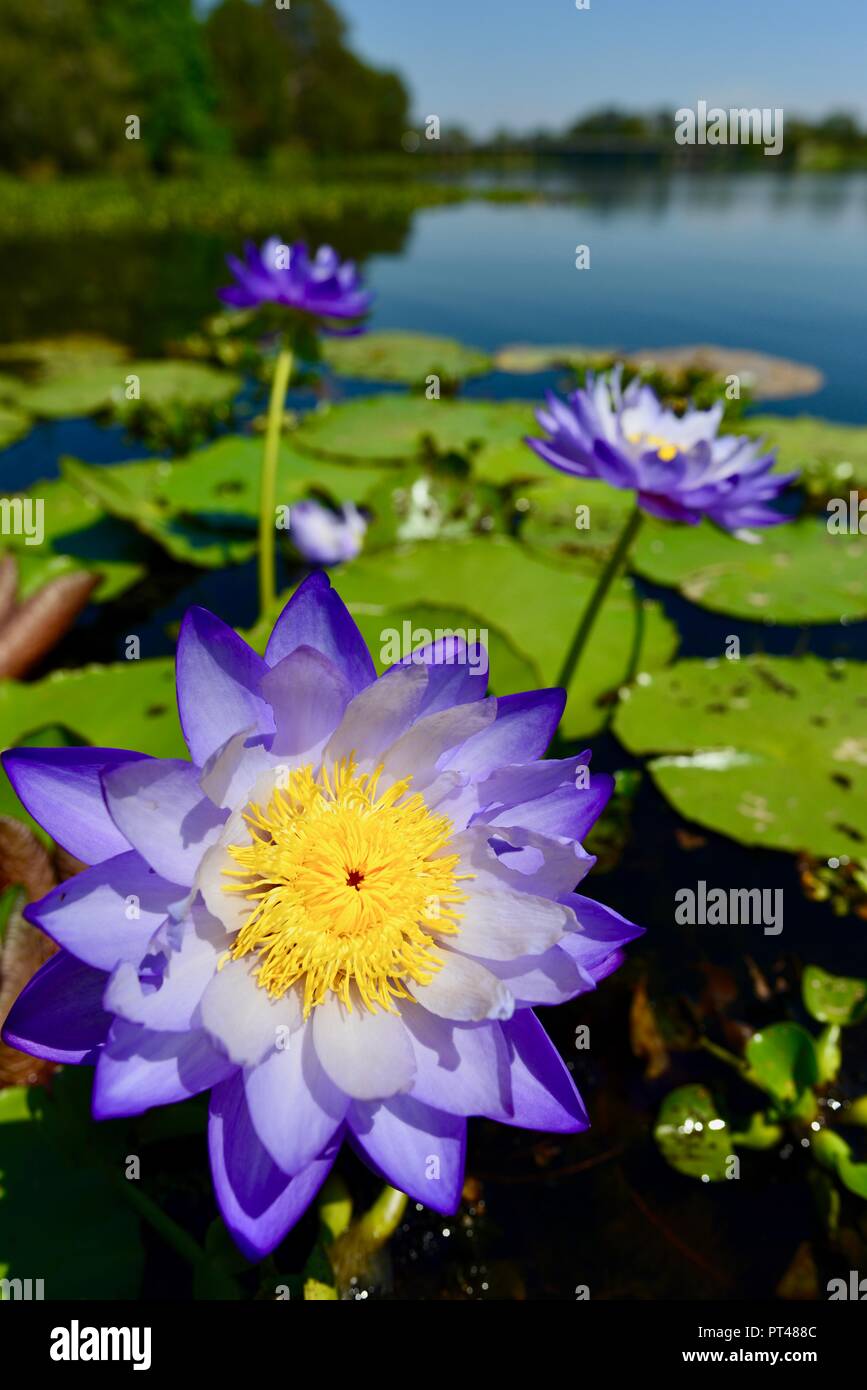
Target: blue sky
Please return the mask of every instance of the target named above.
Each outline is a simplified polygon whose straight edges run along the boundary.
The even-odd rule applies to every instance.
[[[867,119],[867,4],[862,0],[590,0],[590,10],[577,11],[574,0],[334,0],[351,25],[352,47],[376,64],[400,70],[413,91],[415,117],[437,114],[444,123],[458,122],[480,135],[504,125],[517,130],[558,126],[595,107],[610,105],[643,110],[694,105],[699,98],[718,106],[782,107],[787,115],[815,116],[843,108]],[[210,9],[217,0],[193,0],[200,12]]]
[[[592,107],[610,104],[635,108],[693,106],[700,97],[715,105],[782,106],[787,114],[815,115],[843,107],[867,117],[867,7],[862,0],[591,0],[589,11],[576,11],[575,0],[337,0],[351,27],[355,48],[377,64],[399,68],[413,88],[415,115],[437,114],[444,121],[458,121],[482,135],[500,124],[523,130],[538,125],[556,126]]]

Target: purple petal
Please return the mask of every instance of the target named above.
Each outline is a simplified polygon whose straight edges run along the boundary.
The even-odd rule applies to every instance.
[[[186,614],[180,630],[177,651],[177,695],[181,724],[192,759],[199,767],[233,735],[243,730],[270,732],[273,727],[268,706],[259,693],[260,684],[268,666],[233,630],[205,609],[193,606]]]
[[[220,828],[227,818],[227,811],[216,807],[201,792],[196,767],[183,761],[150,759],[117,767],[103,777],[104,794],[111,817],[128,841],[159,874],[173,882],[191,886],[205,849],[218,838]]]
[[[269,666],[274,666],[300,646],[309,646],[320,652],[336,665],[348,682],[353,694],[360,692],[376,678],[376,670],[363,638],[344,603],[332,588],[327,575],[317,572],[302,582],[276,622],[265,652],[265,660]]]
[[[443,765],[447,768],[453,766],[477,780],[483,780],[498,768],[505,765],[531,761],[543,756],[557,728],[566,700],[565,691],[557,688],[498,697],[496,720],[491,726],[468,740],[453,759]]]
[[[553,1132],[577,1132],[590,1127],[586,1110],[568,1069],[532,1011],[525,1008],[509,1021],[500,1025],[509,1047],[511,1063],[511,1091],[515,1114],[505,1122],[524,1128]]]
[[[37,822],[70,854],[88,864],[94,864],[128,850],[130,846],[111,819],[102,795],[101,774],[115,766],[145,758],[141,753],[91,747],[19,748],[2,754],[3,766],[18,797]]]
[[[460,1024],[434,1016],[419,1005],[403,1002],[401,1008],[401,1015],[411,1036],[416,1062],[416,1074],[411,1090],[413,1096],[424,1103],[449,1113],[463,1116],[483,1114],[502,1119],[511,1115],[509,1080],[509,1058],[504,1037],[498,1025],[492,1023]]]
[[[139,961],[150,939],[167,915],[169,906],[184,897],[184,889],[165,880],[135,851],[128,851],[80,872],[25,909],[25,916],[78,959],[100,971],[111,971],[122,960]]]
[[[283,1048],[276,1048],[256,1067],[246,1073],[245,1082],[247,1104],[254,1129],[272,1159],[284,1173],[291,1175],[302,1171],[327,1147],[346,1114],[350,1102],[348,1097],[331,1082],[319,1062],[312,1044],[311,1029],[307,1027],[292,1034]]]
[[[183,1101],[222,1082],[237,1070],[233,1063],[214,1047],[204,1032],[158,1032],[116,1018],[97,1064],[92,1103],[93,1118],[102,1119],[140,1114],[151,1107]]]
[[[411,1096],[403,1096],[379,1105],[353,1104],[349,1116],[349,1126],[354,1143],[364,1159],[383,1179],[424,1205],[445,1215],[457,1211],[463,1187],[466,1134],[466,1119],[425,1105]]]
[[[623,946],[643,935],[645,931],[629,921],[613,910],[590,898],[574,893],[566,893],[558,900],[572,908],[576,915],[579,926],[578,932],[567,932],[558,944],[580,966],[597,980],[611,972],[606,966],[609,957]]]
[[[257,1136],[250,1117],[242,1078],[237,1076],[216,1087],[212,1096],[209,1126],[209,1151],[215,1191],[224,1221],[243,1252],[252,1260],[262,1259],[277,1246],[313,1200],[331,1168],[339,1146],[339,1139],[322,1155],[291,1179],[275,1165]]]
[[[106,982],[105,974],[82,963],[66,952],[62,951],[50,958],[31,979],[13,1004],[3,1029],[3,1039],[10,1046],[37,1057],[68,1064],[92,1063],[109,1030],[111,1018],[102,1008],[102,998]]]
[[[274,665],[263,679],[262,692],[272,709],[276,732],[270,751],[277,756],[291,756],[307,752],[322,744],[338,725],[353,692],[346,678],[332,661],[310,645],[302,645]]]

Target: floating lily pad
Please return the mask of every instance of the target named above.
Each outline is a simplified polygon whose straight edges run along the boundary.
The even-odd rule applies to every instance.
[[[655,756],[648,765],[657,785],[681,815],[744,843],[791,851],[805,850],[821,857],[862,853],[867,840],[867,739],[863,734],[867,704],[867,665],[807,657],[680,662],[629,691],[616,714],[615,730],[631,753]]]
[[[768,415],[747,417],[742,428],[761,438],[778,452],[778,468],[782,471],[798,470],[802,474],[800,484],[816,501],[834,497],[847,497],[850,489],[867,491],[867,427],[837,424],[807,415],[791,418]]]
[[[57,671],[36,682],[0,681],[0,749],[34,741],[32,736],[47,726],[59,726],[81,742],[110,747],[126,748],[161,757],[185,756],[185,746],[179,729],[175,693],[174,662],[168,657]]]
[[[494,359],[495,366],[500,371],[520,375],[530,375],[553,369],[590,366],[605,369],[616,360],[616,349],[601,349],[578,345],[543,345],[518,343],[508,345],[498,350]]]
[[[444,384],[453,384],[489,372],[494,364],[487,354],[451,339],[434,335],[398,330],[385,330],[352,337],[328,339],[323,346],[322,353],[325,360],[337,373],[345,377],[384,382],[394,382],[423,387],[430,376],[437,376]]]
[[[688,599],[704,607],[743,618],[799,625],[867,618],[867,536],[829,533],[823,521],[807,516],[802,520],[754,532],[755,542],[736,539],[706,521],[694,527],[647,521],[639,536],[632,557],[632,568],[653,582],[676,587]]]
[[[802,991],[805,1007],[812,1017],[823,1023],[841,1026],[851,1026],[862,1022],[867,1016],[867,980],[833,975],[813,964],[804,968],[802,980]]]
[[[733,1147],[730,1131],[711,1093],[701,1085],[688,1085],[677,1088],[664,1098],[654,1130],[654,1137],[666,1161],[679,1172],[690,1177],[713,1182],[726,1180],[727,1166]]]
[[[655,368],[670,372],[692,370],[720,377],[738,376],[742,388],[747,389],[753,399],[778,399],[811,394],[821,389],[824,379],[822,372],[810,365],[746,349],[730,348],[703,344],[678,347],[651,348],[629,353],[628,360],[634,365],[644,370]]]
[[[19,572],[19,596],[24,599],[51,580],[65,574],[83,570],[100,575],[101,581],[93,596],[93,602],[106,602],[116,597],[140,579],[146,570],[147,545],[131,526],[120,525],[106,513],[90,493],[62,478],[58,480],[37,480],[26,495],[34,501],[41,501],[44,533],[42,544],[28,545],[24,535],[9,535],[8,548],[14,552]]]
[[[28,432],[32,423],[30,416],[23,410],[9,404],[0,404],[0,449],[5,449]]]
[[[380,616],[387,610],[411,614],[413,605],[430,603],[469,610],[475,617],[475,626],[489,626],[508,634],[517,652],[538,671],[542,685],[554,685],[570,640],[593,589],[594,576],[548,563],[512,540],[497,536],[486,539],[435,541],[361,556],[341,569],[340,592],[354,613]],[[629,677],[631,670],[652,671],[669,660],[676,646],[676,633],[656,604],[639,601],[625,579],[616,586],[600,614],[590,647],[574,679],[562,726],[563,735],[571,738],[596,731],[605,720],[604,701]],[[492,667],[492,686],[499,694],[511,693]]]
[[[524,403],[456,400],[428,400],[424,397],[391,394],[322,407],[304,416],[292,440],[301,451],[323,458],[391,463],[410,461],[432,448],[437,453],[459,452],[479,463],[486,452],[504,449],[517,450],[517,458],[527,457],[523,472],[528,476],[538,476],[550,470],[521,442],[524,435],[533,431],[534,411]]]
[[[374,520],[365,537],[365,550],[399,542],[451,538],[506,530],[506,509],[501,491],[455,471],[411,465],[404,469],[382,470],[382,481],[365,498],[366,506],[373,512]]]
[[[522,516],[521,539],[536,550],[557,551],[576,559],[596,561],[606,556],[614,546],[635,506],[634,493],[614,488],[602,482],[563,476],[548,468],[546,478],[523,489],[517,499],[518,510]]]
[[[134,412],[140,406],[148,408],[165,408],[176,404],[192,406],[218,406],[231,400],[241,387],[241,377],[200,363],[171,361],[105,363],[57,377],[23,388],[18,398],[18,406],[39,418],[66,418],[92,415],[110,411],[123,416]],[[132,377],[138,378],[138,396],[132,400],[126,392],[133,387]]]
[[[771,1025],[751,1036],[745,1050],[745,1057],[749,1067],[749,1079],[768,1093],[781,1106],[788,1109],[796,1105],[802,1095],[818,1082],[818,1065],[814,1040],[808,1031],[796,1023],[784,1022]]]
[[[129,349],[121,343],[98,334],[78,333],[48,338],[16,341],[0,345],[0,366],[28,379],[41,381],[85,371],[93,368],[125,362],[132,356]]]
[[[258,518],[262,441],[229,435],[185,459],[97,466],[70,459],[60,461],[64,478],[105,511],[132,524],[162,546],[179,561],[209,567],[243,563],[255,553]],[[332,465],[299,454],[284,442],[280,450],[277,495],[278,505],[287,505],[312,492],[322,492],[335,502],[359,501],[383,478],[382,470],[367,467]]]

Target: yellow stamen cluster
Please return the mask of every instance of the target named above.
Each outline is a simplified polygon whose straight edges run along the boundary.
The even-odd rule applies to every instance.
[[[360,775],[351,757],[315,774],[309,765],[291,772],[264,809],[251,803],[243,813],[253,842],[229,847],[228,853],[239,867],[223,871],[236,882],[225,885],[225,891],[243,893],[255,906],[229,950],[234,959],[255,952],[260,958],[256,981],[276,998],[303,980],[305,1016],[332,991],[351,1008],[353,992],[374,1013],[377,1006],[393,1010],[393,999],[409,997],[406,981],[427,984],[443,962],[432,934],[457,934],[460,915],[454,906],[466,899],[457,886],[459,856],[443,854],[454,827],[447,816],[429,811],[421,794],[409,792],[411,777],[378,792],[382,769]]]
[[[653,449],[664,463],[671,461],[680,453],[679,447],[662,437],[654,435],[647,435],[639,433],[631,433],[626,436],[628,441],[633,444],[640,444],[649,449]]]

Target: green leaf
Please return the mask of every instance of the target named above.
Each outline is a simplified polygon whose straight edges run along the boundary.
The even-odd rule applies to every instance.
[[[55,377],[21,390],[18,399],[19,407],[40,418],[66,418],[112,412],[122,416],[134,413],[137,406],[165,409],[172,405],[213,406],[224,404],[236,395],[242,384],[241,377],[201,363],[156,360],[106,363]],[[128,379],[137,376],[139,383],[139,398],[131,401],[126,395]]]
[[[72,1070],[57,1075],[51,1092],[14,1086],[0,1092],[0,1267],[5,1266],[9,1278],[45,1279],[45,1299],[132,1299],[139,1296],[143,1262],[139,1222],[112,1182],[112,1173],[122,1173],[127,1150],[126,1125],[113,1122],[94,1127],[89,1115],[90,1072],[81,1077]]]
[[[774,1147],[781,1142],[785,1131],[780,1125],[770,1122],[762,1112],[754,1112],[751,1116],[746,1129],[732,1135],[732,1141],[736,1146],[752,1150],[765,1151]]]
[[[75,333],[46,338],[14,341],[0,345],[0,364],[22,374],[29,380],[43,381],[85,371],[94,367],[122,363],[130,358],[130,351],[123,345],[99,334]],[[21,389],[22,381],[16,380],[17,389]]]
[[[867,535],[830,534],[822,520],[808,518],[755,532],[755,543],[738,540],[706,521],[694,527],[649,521],[640,533],[632,558],[632,568],[653,582],[677,588],[687,599],[709,609],[756,621],[766,620],[797,625],[858,620],[867,617]]]
[[[418,604],[460,609],[473,615],[473,626],[505,633],[518,656],[538,672],[541,686],[554,685],[570,638],[593,589],[594,577],[547,562],[512,540],[496,536],[486,539],[434,541],[363,556],[341,568],[338,589],[358,621],[363,614],[377,621],[368,627],[375,650],[384,639],[377,637],[385,628],[401,627],[394,615],[410,618]],[[628,678],[632,666],[643,672],[654,670],[672,656],[677,636],[657,605],[637,600],[628,581],[619,581],[600,614],[588,652],[573,681],[561,731],[568,739],[595,732],[605,721],[604,701]],[[516,688],[492,664],[491,683],[497,694],[510,693]]]
[[[518,501],[518,507],[523,516],[521,539],[535,549],[542,551],[557,551],[579,562],[598,563],[614,547],[635,505],[634,493],[600,482],[562,476],[549,469],[547,479],[530,484]]]
[[[636,755],[656,754],[649,766],[657,785],[682,816],[745,843],[826,857],[861,853],[867,836],[867,742],[862,734],[867,696],[867,666],[861,663],[832,662],[808,657],[680,662],[633,689],[617,710],[614,729],[628,749]]]
[[[434,335],[400,330],[384,330],[353,337],[327,339],[322,346],[322,357],[336,373],[345,377],[382,382],[393,382],[423,387],[431,375],[438,376],[444,385],[451,385],[492,370],[492,359],[486,354],[452,339]]]
[[[22,409],[10,404],[0,404],[0,449],[5,449],[28,432],[32,423],[31,417]]]
[[[320,407],[303,417],[293,437],[293,443],[304,452],[320,457],[344,461],[365,460],[387,463],[408,462],[431,451],[442,454],[456,452],[473,459],[476,476],[487,481],[502,482],[508,477],[547,477],[551,470],[521,440],[535,425],[532,407],[523,403],[459,400],[430,401],[423,397],[391,394]]]
[[[819,1163],[837,1176],[846,1188],[858,1196],[867,1199],[867,1163],[859,1163],[852,1160],[850,1145],[838,1134],[826,1127],[811,1136],[811,1145],[813,1153]]]
[[[804,968],[802,979],[802,993],[805,1006],[810,1015],[819,1022],[847,1026],[858,1024],[867,1018],[867,980],[834,975],[813,964]]]
[[[727,1164],[732,1152],[732,1136],[711,1093],[703,1086],[694,1084],[678,1088],[667,1095],[662,1103],[654,1130],[654,1137],[666,1161],[679,1172],[687,1176],[713,1182],[725,1180],[727,1176]]]
[[[126,521],[159,544],[178,561],[209,568],[242,563],[255,554],[263,442],[259,440],[229,435],[182,460],[127,463],[108,466],[89,465],[73,458],[61,459],[62,474],[78,492],[115,517]],[[317,491],[337,503],[361,500],[384,476],[380,468],[338,466],[313,460],[281,444],[277,496],[279,505],[287,505]]]
[[[174,683],[174,662],[168,657],[54,672],[38,682],[0,681],[0,749],[18,745],[43,727],[57,724],[83,741],[97,746],[128,748],[159,757],[186,756],[178,722]]]
[[[798,470],[802,475],[800,482],[810,496],[820,502],[833,497],[847,496],[850,489],[865,491],[867,487],[867,427],[837,424],[806,415],[792,418],[761,414],[744,419],[743,426],[749,433],[762,438],[768,446],[778,450],[778,470],[787,471]]]
[[[374,520],[365,537],[364,549],[368,551],[398,542],[450,538],[506,530],[505,506],[500,490],[449,470],[410,465],[406,469],[384,469],[382,480],[366,497],[365,504],[374,514]]]
[[[749,1069],[745,1077],[765,1091],[786,1111],[796,1105],[807,1090],[816,1084],[819,1078],[816,1052],[813,1037],[797,1023],[781,1022],[770,1026],[752,1035],[745,1048],[745,1057]]]

